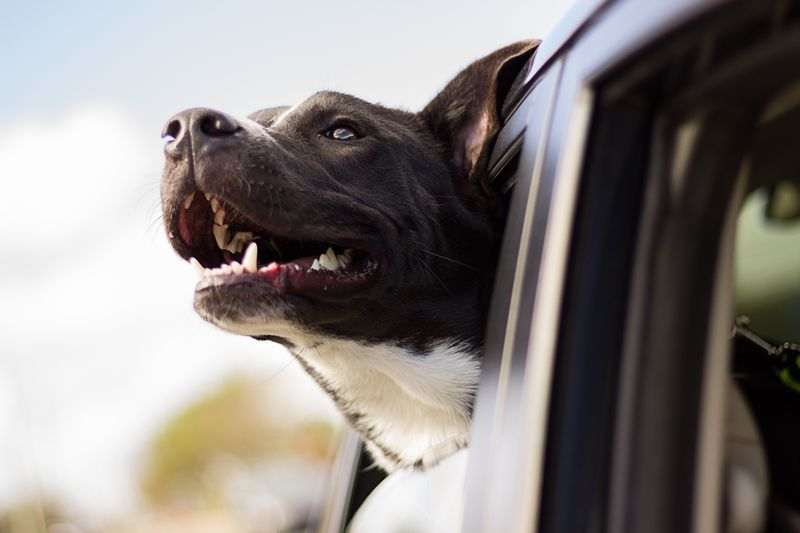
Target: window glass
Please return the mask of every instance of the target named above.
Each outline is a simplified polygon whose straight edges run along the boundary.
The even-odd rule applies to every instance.
[[[741,211],[738,228],[736,248],[736,314],[748,316],[752,328],[762,334],[781,341],[800,341],[800,181],[785,181],[773,186],[760,188],[749,195]]]

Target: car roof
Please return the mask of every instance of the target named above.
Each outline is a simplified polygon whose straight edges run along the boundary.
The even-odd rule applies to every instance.
[[[614,0],[577,0],[555,26],[551,29],[543,40],[536,54],[535,65],[543,65],[560,52],[604,7]],[[531,72],[539,70],[535,67]]]

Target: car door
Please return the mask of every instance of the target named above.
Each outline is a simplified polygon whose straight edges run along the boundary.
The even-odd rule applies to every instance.
[[[561,74],[540,168],[538,195],[550,200],[529,239],[539,262],[514,265],[516,278],[532,277],[518,298],[531,300],[515,314],[493,310],[492,327],[505,332],[488,338],[486,367],[476,405],[463,531],[719,531],[737,515],[725,498],[726,414],[729,410],[731,335],[735,305],[733,255],[738,207],[753,184],[767,179],[747,172],[755,149],[764,143],[763,113],[778,99],[798,80],[798,11],[796,2],[639,2],[633,0],[605,3],[538,52],[531,75],[559,66]]]

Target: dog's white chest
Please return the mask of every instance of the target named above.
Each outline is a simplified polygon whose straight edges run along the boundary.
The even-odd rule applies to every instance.
[[[469,407],[478,381],[479,363],[476,357],[457,344],[444,343],[422,355],[394,345],[364,345],[353,341],[320,339],[316,342],[294,350],[295,355],[332,398],[365,438],[368,446],[380,465],[389,471],[405,467],[427,467],[467,444],[469,427]]]

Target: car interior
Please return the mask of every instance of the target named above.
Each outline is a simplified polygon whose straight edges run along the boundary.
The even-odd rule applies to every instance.
[[[798,531],[800,526],[800,458],[796,453],[800,444],[800,428],[797,423],[797,414],[800,410],[800,251],[800,156],[795,132],[800,121],[800,82],[785,84],[764,101],[746,159],[747,191],[738,216],[735,253],[735,301],[734,348],[731,372],[742,397],[730,397],[726,459],[726,508],[732,531],[759,531],[762,524],[767,523],[769,531]]]

